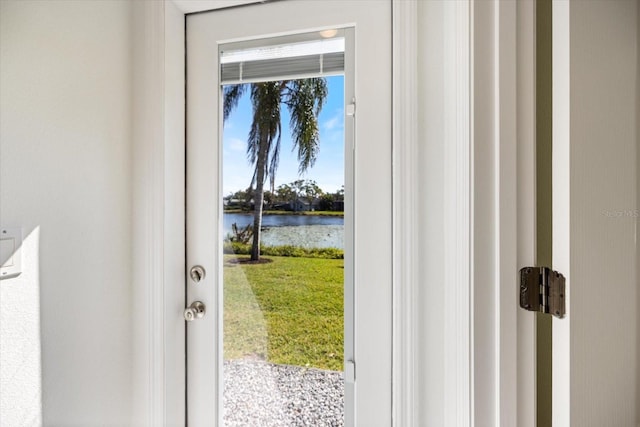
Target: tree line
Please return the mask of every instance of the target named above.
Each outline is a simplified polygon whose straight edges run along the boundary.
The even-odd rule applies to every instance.
[[[272,191],[265,190],[263,196],[263,209],[268,210],[301,211],[315,210],[324,211],[344,211],[344,186],[334,192],[325,191],[318,186],[315,180],[306,180],[300,179],[290,183],[281,185]],[[244,190],[239,190],[224,197],[224,206],[226,210],[236,210],[253,211],[255,208],[255,190],[250,187]]]

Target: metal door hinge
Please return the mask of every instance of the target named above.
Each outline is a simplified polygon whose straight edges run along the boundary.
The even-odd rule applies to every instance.
[[[563,275],[546,267],[525,267],[520,270],[520,306],[526,310],[547,313],[559,318],[563,318],[566,314],[565,303],[565,279]]]
[[[345,375],[345,381],[348,383],[355,383],[356,375],[356,365],[354,360],[351,359],[346,361],[344,369]]]
[[[346,107],[346,115],[350,117],[355,117],[356,109],[356,102],[355,98],[352,98],[351,103],[347,104]]]

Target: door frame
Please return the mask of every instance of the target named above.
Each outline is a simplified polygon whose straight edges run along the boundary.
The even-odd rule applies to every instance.
[[[393,425],[400,426],[421,425],[426,422],[456,426],[515,424],[524,393],[518,389],[518,321],[516,283],[517,219],[514,174],[518,171],[516,143],[516,100],[520,107],[520,75],[516,80],[516,2],[500,2],[390,0],[393,14],[393,116],[392,120],[393,204]],[[134,223],[133,234],[135,320],[133,366],[133,425],[185,425],[184,347],[174,343],[185,341],[183,320],[185,271],[184,204],[184,49],[185,13],[211,9],[211,2],[168,0],[153,2],[132,2],[134,135]],[[259,0],[241,0],[219,4],[245,4]],[[425,211],[425,205],[442,207],[437,212]]]

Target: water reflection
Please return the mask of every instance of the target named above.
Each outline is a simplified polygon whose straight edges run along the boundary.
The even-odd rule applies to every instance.
[[[284,245],[292,245],[310,248],[314,247],[321,248],[333,247],[343,249],[344,245],[344,218],[333,216],[293,215],[265,215],[262,222],[264,231],[261,237],[262,243],[269,246]],[[253,214],[225,213],[223,223],[223,235],[231,234],[231,224],[236,223],[239,228],[244,228],[249,224],[253,223]]]

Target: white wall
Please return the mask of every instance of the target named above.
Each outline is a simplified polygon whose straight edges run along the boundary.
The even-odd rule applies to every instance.
[[[2,1],[0,7],[0,220],[2,225],[22,226],[27,237],[24,247],[24,271],[20,277],[0,282],[1,333],[0,338],[0,410],[0,423],[4,427],[40,424],[39,403],[42,388],[42,420],[48,426],[128,425],[130,417],[131,381],[131,203],[131,98],[130,3],[117,1]],[[40,359],[43,377],[40,383]]]
[[[637,384],[639,332],[637,328],[638,310],[637,243],[636,239],[638,202],[637,123],[640,116],[637,107],[638,1],[596,1],[554,2],[553,45],[553,175],[554,183],[553,206],[553,266],[567,275],[567,318],[553,321],[553,425],[590,426],[612,425],[632,426],[637,424]],[[611,310],[602,310],[601,294]]]

